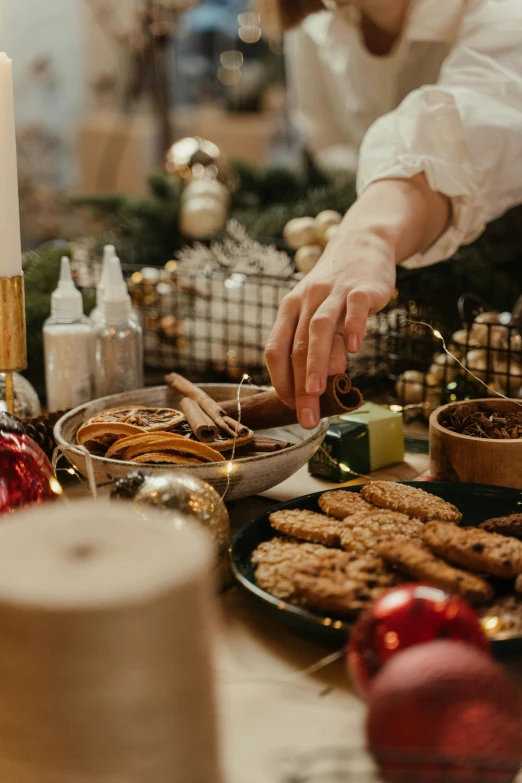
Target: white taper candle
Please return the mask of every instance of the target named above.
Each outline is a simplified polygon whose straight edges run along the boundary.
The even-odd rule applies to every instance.
[[[13,89],[12,70],[12,62],[5,53],[0,53],[0,277],[13,277],[21,274],[22,268],[19,206],[17,165]]]

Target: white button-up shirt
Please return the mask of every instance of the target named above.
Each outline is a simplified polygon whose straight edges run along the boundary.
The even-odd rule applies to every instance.
[[[405,265],[413,267],[428,265],[453,255],[460,245],[470,243],[482,233],[487,223],[522,201],[522,0],[412,0],[407,23],[399,41],[389,56],[375,57],[364,46],[357,12],[350,8],[311,15],[299,29],[288,34],[286,44],[290,84],[295,103],[296,118],[319,165],[330,170],[357,170],[357,186],[359,194],[373,181],[386,178],[407,178],[424,171],[431,188],[450,197],[453,209],[452,225],[427,253],[408,260]]]

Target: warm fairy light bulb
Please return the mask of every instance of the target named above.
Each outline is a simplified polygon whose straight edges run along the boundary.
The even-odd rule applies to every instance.
[[[226,469],[227,474],[231,474],[233,470],[233,466],[234,467],[232,462],[228,462]]]
[[[485,631],[491,633],[499,630],[501,623],[499,617],[493,616],[485,617],[482,621],[482,626]]]
[[[339,463],[339,468],[344,472],[351,473],[352,471],[347,465],[343,463]]]
[[[403,406],[397,404],[393,404],[389,406],[389,409],[393,412],[402,412],[403,410]]]
[[[75,470],[73,468],[69,468],[68,470],[67,468],[67,472],[71,475],[76,475]]]
[[[57,479],[53,477],[49,480],[49,484],[51,489],[56,495],[60,495],[63,494],[63,490],[61,485],[57,480]]]
[[[248,374],[244,374],[242,378],[243,381],[247,381],[251,379],[250,378]]]
[[[441,333],[437,330],[433,330],[433,335],[437,338],[441,340],[443,340],[443,337]]]

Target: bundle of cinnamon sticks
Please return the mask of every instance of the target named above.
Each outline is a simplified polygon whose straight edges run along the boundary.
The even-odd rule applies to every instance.
[[[206,443],[229,440],[238,448],[247,447],[252,451],[259,453],[278,450],[288,445],[282,442],[254,436],[254,431],[287,426],[297,423],[297,412],[286,405],[274,390],[254,394],[241,399],[239,406],[237,398],[218,403],[209,396],[205,391],[177,373],[171,373],[165,377],[166,383],[179,394],[183,395],[180,407],[197,439]],[[320,398],[321,417],[330,417],[354,410],[362,404],[362,396],[360,391],[352,386],[350,378],[343,373],[328,378],[326,391]]]

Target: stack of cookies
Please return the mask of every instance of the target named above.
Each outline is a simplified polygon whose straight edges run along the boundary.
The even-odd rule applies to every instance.
[[[279,599],[324,613],[351,618],[391,586],[407,581],[425,582],[460,596],[476,606],[485,607],[493,603],[499,586],[503,594],[522,589],[522,515],[487,521],[479,528],[460,527],[462,515],[455,506],[418,488],[385,481],[376,481],[363,486],[360,493],[338,490],[324,493],[318,500],[320,512],[295,509],[283,509],[270,514],[271,527],[280,535],[259,545],[252,558],[258,585]]]

